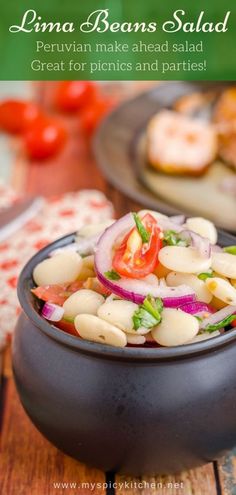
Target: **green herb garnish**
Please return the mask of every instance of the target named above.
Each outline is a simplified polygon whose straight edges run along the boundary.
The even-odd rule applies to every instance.
[[[199,279],[204,281],[209,278],[212,278],[213,277],[213,273],[211,272],[203,272],[199,274],[198,277]]]
[[[160,323],[162,318],[161,314],[163,309],[163,304],[161,298],[153,298],[152,296],[148,295],[143,302],[135,312],[133,316],[133,322],[135,331],[140,327],[151,328]]]
[[[232,315],[231,315],[225,318],[219,322],[215,324],[211,325],[207,325],[204,329],[204,331],[206,331],[210,333],[212,332],[220,329],[231,324],[236,318],[236,314]]]
[[[236,255],[236,245],[231,245],[233,246],[228,246],[223,248],[223,251],[230,254]]]
[[[114,270],[113,269],[111,270],[104,273],[104,274],[106,277],[107,278],[110,280],[119,280],[121,278],[119,274]]]
[[[176,246],[181,246],[185,247],[189,245],[188,244],[186,240],[182,239],[180,235],[176,232],[173,230],[168,230],[164,232],[164,235],[163,240],[165,245]]]
[[[138,231],[141,237],[143,243],[145,243],[149,242],[150,237],[150,233],[146,230],[138,214],[137,213],[133,213],[133,215],[136,225]]]

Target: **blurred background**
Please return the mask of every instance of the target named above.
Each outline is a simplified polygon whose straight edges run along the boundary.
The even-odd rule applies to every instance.
[[[97,187],[102,187],[102,177],[96,177],[96,167],[91,152],[91,138],[101,118],[110,110],[122,100],[129,97],[148,86],[148,83],[94,83],[81,98],[81,102],[71,102],[77,95],[70,95],[66,87],[60,92],[60,83],[48,82],[25,82],[5,81],[0,83],[0,99],[3,104],[10,102],[9,108],[3,108],[0,126],[2,131],[0,135],[0,177],[3,182],[12,186],[16,192],[27,194],[40,194],[48,196],[87,187],[93,187],[97,179]],[[50,150],[42,150],[45,142],[38,145],[41,150],[32,149],[32,142],[30,151],[25,142],[26,129],[19,114],[24,111],[16,105],[20,102],[28,103],[35,102],[43,116],[55,119],[55,125],[61,124],[67,135],[63,137],[63,131]],[[37,110],[29,108],[29,125],[28,130],[37,114]],[[78,93],[84,89],[84,82],[78,82]],[[35,132],[37,141],[40,132],[39,125]],[[91,109],[91,99],[96,101]],[[13,123],[19,119],[22,124]],[[97,94],[92,95],[93,89]],[[9,121],[4,123],[4,118]],[[54,93],[58,90],[58,96]]]
[[[236,87],[233,83],[179,82],[114,82],[65,81],[55,82],[0,82],[0,173],[1,187],[12,188],[17,195],[49,197],[83,189],[97,189],[104,192],[113,202],[119,197],[119,215],[126,196],[137,204],[172,214],[181,212],[209,217],[219,226],[231,231],[236,231],[235,204],[236,185],[235,180],[236,158]]]

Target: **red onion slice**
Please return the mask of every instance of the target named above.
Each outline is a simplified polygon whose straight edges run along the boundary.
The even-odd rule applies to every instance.
[[[159,285],[155,286],[144,279],[133,279],[123,278],[117,281],[110,280],[105,277],[104,273],[112,269],[112,253],[113,247],[117,239],[128,230],[132,228],[135,224],[132,214],[129,213],[107,228],[100,238],[98,242],[95,254],[95,268],[97,276],[100,282],[113,293],[122,298],[129,300],[138,304],[142,303],[146,296],[150,294],[156,297],[160,297],[163,301],[164,305],[168,307],[179,307],[179,305],[196,300],[195,292],[189,287],[185,285],[182,285],[178,287],[160,287]]]
[[[208,313],[212,314],[214,311],[212,307],[207,304],[200,301],[196,301],[186,304],[182,305],[180,308],[181,310],[190,314],[198,316],[201,314]]]
[[[212,254],[213,252],[215,253],[224,251],[223,250],[221,246],[220,248],[220,246],[216,244],[212,244],[211,247]]]
[[[179,235],[180,235],[181,239],[185,240],[194,248],[205,258],[210,258],[211,254],[211,244],[209,240],[207,238],[203,237],[196,233],[188,229],[184,230],[182,230]]]
[[[236,313],[236,306],[232,306],[234,305],[230,306],[227,306],[225,307],[213,314],[209,317],[205,319],[201,322],[200,327],[201,329],[205,329],[208,325],[214,325],[225,319],[227,317]]]
[[[185,221],[185,216],[180,214],[181,215],[176,215],[169,217],[172,222],[177,225],[183,225]]]
[[[47,320],[56,322],[61,320],[64,314],[64,310],[63,307],[60,306],[52,303],[46,302],[43,307],[42,310],[41,315]]]

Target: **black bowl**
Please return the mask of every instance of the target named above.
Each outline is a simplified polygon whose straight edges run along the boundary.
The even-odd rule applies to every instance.
[[[20,317],[16,328],[13,345],[13,369],[19,395],[25,410],[35,425],[44,436],[65,453],[81,461],[106,471],[114,470],[134,475],[178,472],[212,461],[236,444],[236,329],[228,331],[224,335],[194,344],[175,347],[150,349],[134,348],[121,349],[84,341],[59,330],[40,317],[36,301],[29,290],[33,287],[32,272],[35,265],[46,257],[51,250],[72,242],[73,234],[59,240],[43,249],[30,260],[21,273],[18,288],[19,299],[24,312]],[[236,244],[235,237],[220,232],[220,244],[225,245]]]

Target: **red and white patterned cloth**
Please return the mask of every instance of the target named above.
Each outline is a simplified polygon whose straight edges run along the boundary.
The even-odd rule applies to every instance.
[[[17,278],[23,266],[35,252],[54,240],[66,234],[77,230],[84,224],[97,223],[113,217],[113,208],[102,192],[95,190],[84,190],[77,192],[69,193],[46,200],[42,210],[30,221],[16,233],[0,244],[0,348],[4,347],[13,330],[20,311],[16,293]],[[15,193],[8,187],[0,183],[0,210],[14,203],[17,198]]]

